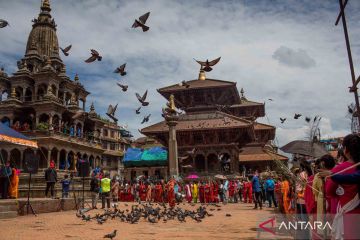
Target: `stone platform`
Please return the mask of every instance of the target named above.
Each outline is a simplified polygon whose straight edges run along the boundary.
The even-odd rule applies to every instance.
[[[36,214],[54,212],[63,211],[67,211],[76,209],[76,204],[74,198],[59,199],[43,198],[34,198],[29,200]],[[21,198],[19,199],[10,199],[0,200],[0,219],[12,218],[21,215],[27,215],[27,208],[26,204],[27,202],[27,198]],[[32,214],[30,207],[28,214]]]

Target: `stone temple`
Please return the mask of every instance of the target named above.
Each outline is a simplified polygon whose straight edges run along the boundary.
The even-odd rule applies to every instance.
[[[51,15],[51,8],[48,0],[43,0],[41,6],[41,11],[37,18],[32,20],[32,29],[28,38],[24,57],[18,63],[18,70],[10,77],[2,68],[0,72],[0,120],[13,128],[38,142],[39,149],[35,151],[39,158],[39,169],[46,169],[52,159],[55,163],[57,169],[64,172],[75,171],[77,159],[83,159],[89,161],[91,167],[100,166],[106,170],[110,171],[112,175],[117,174],[121,175],[124,170],[121,161],[124,152],[129,144],[131,134],[125,129],[110,121],[99,116],[95,111],[94,104],[90,105],[90,111],[86,112],[86,101],[88,95],[90,94],[81,83],[78,74],[72,79],[67,75],[65,65],[59,54],[59,45],[56,30],[57,26]],[[34,150],[19,146],[0,144],[1,157],[5,160],[12,160],[18,168],[22,169],[25,156]],[[81,110],[85,111],[80,117],[74,119],[74,115]],[[44,174],[39,173],[42,179]],[[20,195],[22,190],[20,185]]]

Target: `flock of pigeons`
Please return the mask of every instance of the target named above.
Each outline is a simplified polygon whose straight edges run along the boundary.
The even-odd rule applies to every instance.
[[[136,28],[141,27],[144,33],[150,29],[149,27],[145,25],[147,20],[150,16],[150,12],[148,12],[143,15],[138,18],[140,19],[135,19],[134,24],[133,22],[132,28]],[[149,101],[146,101],[148,91],[147,89],[143,95],[138,94],[140,93],[135,93],[138,100],[141,104],[141,106],[135,110],[135,112],[138,116],[141,112],[140,111],[141,107],[144,107],[149,105]],[[91,55],[89,58],[84,61],[87,63],[92,63],[96,61],[101,61],[102,57],[98,51],[94,49],[89,50],[91,51]],[[115,113],[117,109],[118,104],[117,103],[114,107],[110,104],[107,111],[107,116],[113,120],[115,123],[119,120],[115,117]],[[118,67],[114,70],[114,73],[118,74],[122,77],[124,77],[127,73],[125,70],[126,66],[126,62]],[[65,48],[60,48],[64,55],[68,57],[72,45],[70,45]],[[119,83],[117,83],[117,86],[119,86],[123,92],[126,92],[130,86]],[[141,124],[148,122],[150,119],[151,114],[144,116],[142,121]]]
[[[136,28],[141,27],[144,33],[151,28],[145,24],[150,15],[149,11],[134,21],[132,28]],[[148,91],[146,90],[143,95],[136,93],[136,97],[141,104],[141,106],[134,111],[138,116],[141,112],[140,111],[141,107],[149,106],[149,101],[146,101]],[[87,63],[92,63],[96,61],[102,61],[102,57],[98,51],[92,48],[90,51],[91,56],[84,61]],[[110,104],[108,108],[107,114],[115,123],[119,120],[115,117],[115,113],[117,108],[117,103],[114,107]],[[114,73],[118,74],[122,77],[126,75],[125,66],[126,68],[126,62],[115,69]],[[69,56],[69,53],[73,45],[68,46],[60,49],[65,56]],[[10,25],[7,20],[0,19],[0,29]],[[116,83],[121,89],[124,93],[128,90],[128,86],[120,83]],[[150,119],[151,114],[150,114],[143,117],[141,124],[148,122]],[[77,118],[83,115],[85,111],[79,110],[72,118]]]
[[[130,211],[129,209],[123,210],[117,209],[118,205],[114,204],[114,210],[104,210],[104,213],[100,214],[98,213],[93,216],[86,213],[92,210],[90,209],[80,209],[77,213],[76,211],[76,216],[86,222],[94,220],[101,225],[105,223],[110,220],[117,220],[131,224],[136,224],[140,222],[148,222],[152,224],[158,223],[161,221],[165,223],[172,220],[176,220],[182,223],[186,222],[187,219],[191,219],[196,222],[201,222],[206,217],[215,216],[209,212],[204,204],[200,205],[196,210],[192,210],[183,209],[179,207],[172,208],[168,208],[165,203],[143,203],[139,201],[138,204],[133,204]],[[210,206],[209,211],[221,211],[221,205],[215,204],[207,204]],[[105,235],[104,238],[112,239],[116,237],[117,230],[110,233]],[[228,213],[224,216],[231,217],[231,214]],[[126,202],[125,207],[129,206]],[[191,206],[195,206],[195,204],[190,204]]]

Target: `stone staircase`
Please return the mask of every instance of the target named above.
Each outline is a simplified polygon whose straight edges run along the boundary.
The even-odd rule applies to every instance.
[[[30,198],[41,198],[45,197],[46,182],[44,176],[44,170],[39,172],[36,174],[32,174],[31,179],[31,184]],[[28,191],[28,182],[30,175],[27,173],[21,173],[19,180],[19,198],[26,198]],[[69,197],[73,197],[74,193],[77,195],[82,194],[82,178],[78,177],[74,177],[71,184],[70,189]],[[64,179],[64,175],[67,174],[70,176],[70,173],[67,171],[57,171],[58,181],[55,185],[55,198],[61,198],[62,192],[62,187],[60,181]],[[90,187],[90,182],[91,178],[87,177],[84,180],[85,196],[91,196],[89,191]],[[50,192],[49,194],[48,196],[50,196]]]
[[[12,200],[1,200],[0,203],[0,219],[5,219],[14,218],[18,216],[18,206],[16,201]]]

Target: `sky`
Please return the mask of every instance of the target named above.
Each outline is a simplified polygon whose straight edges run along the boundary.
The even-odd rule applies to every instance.
[[[228,0],[224,1],[196,0],[154,0],[150,1],[134,0],[51,0],[52,15],[57,23],[57,35],[62,48],[72,43],[72,48],[68,57],[62,55],[69,77],[73,79],[75,74],[79,74],[80,81],[91,94],[87,97],[87,109],[93,101],[98,113],[104,114],[109,104],[119,104],[116,114],[120,125],[126,126],[136,138],[140,136],[139,129],[162,120],[161,109],[167,101],[155,90],[160,88],[187,80],[197,79],[199,67],[194,58],[201,60],[212,59],[221,56],[221,60],[206,77],[237,82],[237,89],[245,89],[245,96],[252,101],[265,102],[266,110],[266,117],[258,119],[259,122],[273,125],[277,128],[275,143],[281,146],[294,139],[305,139],[308,135],[308,126],[303,117],[298,120],[293,119],[294,113],[299,113],[305,116],[313,117],[317,115],[322,117],[320,128],[323,137],[331,137],[342,136],[350,132],[350,120],[347,113],[347,106],[355,101],[353,95],[348,92],[351,80],[342,25],[334,26],[339,9],[339,2],[335,0]],[[0,63],[10,75],[17,70],[16,61],[23,57],[28,36],[31,30],[31,21],[40,11],[40,0],[0,0],[0,18],[8,20],[11,26],[0,30]],[[349,1],[346,12],[356,76],[360,70],[360,29],[357,24],[360,20],[360,1]],[[134,19],[149,11],[151,12],[147,24],[151,29],[145,33],[138,29],[131,29]],[[150,105],[142,110],[141,115],[136,115],[135,110],[139,105],[134,92],[143,93],[149,91],[148,98]],[[103,57],[103,61],[90,64],[83,63],[92,48],[98,50]],[[127,63],[127,75],[123,77],[113,73],[114,69],[125,62]],[[150,121],[146,124],[140,125],[142,117],[151,113]],[[129,90],[123,93],[116,82],[129,85]],[[288,118],[284,124],[280,123],[279,117]]]

